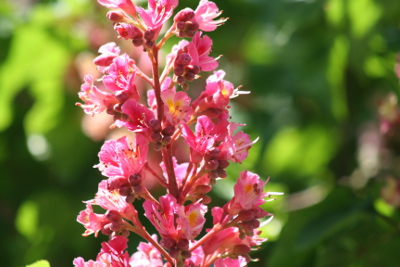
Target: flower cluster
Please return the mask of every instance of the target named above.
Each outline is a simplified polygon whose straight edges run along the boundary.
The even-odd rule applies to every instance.
[[[103,77],[97,81],[90,75],[85,76],[79,96],[84,103],[77,103],[87,114],[94,115],[105,112],[114,118],[113,127],[125,128],[135,136],[131,140],[127,137],[106,141],[99,152],[99,163],[95,166],[107,178],[100,182],[94,199],[86,201],[86,209],[80,212],[77,220],[86,228],[84,236],[101,233],[110,237],[109,241],[102,244],[102,248],[95,261],[76,258],[73,265],[81,267],[108,266],[129,267],[217,266],[245,266],[251,260],[249,253],[252,248],[260,245],[265,240],[259,236],[260,219],[272,215],[259,207],[277,193],[264,192],[265,182],[256,174],[245,170],[240,174],[234,189],[234,197],[222,207],[212,207],[213,227],[200,237],[206,221],[205,216],[211,199],[208,194],[217,180],[227,177],[226,169],[231,162],[240,163],[247,157],[248,151],[254,143],[248,134],[235,130],[241,125],[230,121],[229,104],[232,98],[244,93],[225,80],[225,71],[217,69],[219,60],[211,55],[212,40],[202,32],[213,31],[227,20],[219,17],[221,13],[216,4],[207,0],[201,0],[196,10],[188,8],[175,12],[179,0],[149,0],[147,9],[136,5],[130,0],[97,0],[100,4],[112,10],[107,15],[121,39],[130,40],[134,46],[145,51],[152,65],[152,75],[148,76],[137,66],[134,60],[114,43],[102,45],[94,62]],[[192,99],[187,92],[192,81],[210,71],[214,71],[206,80],[204,89],[197,98]],[[160,71],[159,51],[172,35],[182,39],[166,57],[164,69]],[[131,255],[127,253],[127,238],[132,231],[148,242],[139,244],[138,251]],[[156,179],[166,190],[166,194],[156,199],[146,186],[146,179]],[[143,226],[137,210],[140,205],[144,210],[144,215],[154,226],[158,233],[151,235]],[[137,89],[136,78],[143,79],[150,87],[145,96]],[[150,153],[160,153],[159,172],[150,163]],[[186,150],[188,162],[178,163],[177,155]],[[106,211],[102,214],[94,213],[93,206],[99,206]],[[163,33],[163,28],[174,14],[172,25]],[[187,150],[175,149],[179,142],[181,146],[187,146]]]

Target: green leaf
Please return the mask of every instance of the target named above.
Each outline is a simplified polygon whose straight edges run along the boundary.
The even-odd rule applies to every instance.
[[[48,261],[44,260],[40,260],[32,264],[25,266],[28,267],[50,267],[50,263]]]

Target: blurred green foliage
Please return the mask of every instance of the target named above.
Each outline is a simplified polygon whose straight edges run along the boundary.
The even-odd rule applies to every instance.
[[[275,214],[275,219],[263,228],[263,235],[271,239],[253,256],[261,259],[249,266],[394,266],[398,264],[397,250],[400,246],[399,223],[399,210],[383,201],[381,193],[388,176],[400,177],[397,164],[399,157],[398,143],[389,142],[379,133],[378,102],[391,91],[398,95],[399,83],[393,69],[400,46],[400,2],[391,0],[306,0],[302,1],[256,0],[214,0],[229,18],[224,26],[209,34],[214,42],[214,55],[223,54],[219,66],[227,72],[226,79],[253,93],[236,99],[232,105],[233,121],[248,124],[243,130],[260,139],[250,151],[249,158],[242,164],[233,164],[228,168],[229,178],[220,182],[213,191],[213,203],[220,204],[231,197],[225,188],[233,185],[238,173],[245,168],[271,178],[267,186],[269,191],[284,191],[285,195],[264,205],[265,209]],[[83,0],[7,1],[0,2],[0,209],[2,266],[22,266],[45,258],[54,266],[72,266],[72,260],[79,255],[92,260],[97,254],[103,237],[82,237],[83,227],[74,221],[84,206],[81,201],[91,199],[101,178],[100,172],[91,168],[95,163],[102,141],[93,141],[84,135],[81,128],[82,111],[74,106],[81,81],[78,61],[86,52],[94,55],[101,44],[115,39],[111,24],[105,18],[106,11],[93,1]],[[197,1],[181,0],[180,6],[197,7]]]

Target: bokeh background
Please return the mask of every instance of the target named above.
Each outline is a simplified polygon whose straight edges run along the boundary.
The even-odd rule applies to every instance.
[[[214,203],[221,205],[232,196],[229,190],[240,172],[246,168],[264,178],[271,177],[266,189],[286,193],[276,200],[265,204],[263,208],[275,214],[275,219],[263,228],[263,235],[269,239],[253,257],[260,259],[249,266],[386,266],[398,266],[400,243],[399,227],[400,185],[400,141],[397,99],[400,87],[395,71],[396,53],[400,51],[400,1],[388,0],[214,0],[229,19],[225,25],[208,34],[214,41],[213,56],[223,55],[219,66],[227,72],[226,79],[252,93],[235,99],[232,105],[233,121],[248,124],[243,128],[252,138],[261,137],[242,164],[230,164],[228,178],[219,182],[211,194]],[[81,109],[75,106],[83,75],[93,71],[92,59],[96,56],[99,46],[112,40],[124,46],[105,17],[107,10],[91,0],[2,0],[0,4],[0,236],[1,266],[22,266],[44,258],[56,267],[72,266],[74,257],[82,256],[87,260],[96,258],[103,237],[81,237],[84,228],[74,220],[84,205],[81,201],[93,198],[102,177],[92,166],[98,162],[97,154],[105,138],[110,136],[106,122],[88,120]],[[180,7],[197,7],[197,1],[180,0]],[[139,240],[131,235],[131,253]]]

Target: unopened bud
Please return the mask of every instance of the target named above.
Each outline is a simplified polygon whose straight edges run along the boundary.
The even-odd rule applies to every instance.
[[[219,168],[224,169],[228,167],[230,163],[226,160],[220,160],[218,161],[219,163]]]
[[[124,13],[120,11],[109,11],[106,16],[108,20],[112,21],[113,22],[124,22],[126,21],[126,17]]]
[[[189,259],[191,256],[191,252],[187,250],[185,250],[181,252],[181,257],[184,259]]]
[[[160,142],[162,138],[161,134],[157,132],[153,132],[151,135],[151,139],[155,142]]]
[[[160,244],[160,245],[166,249],[170,250],[171,249],[175,247],[176,246],[176,242],[173,238],[167,237],[165,237],[161,239]]]
[[[226,171],[222,169],[219,168],[217,169],[218,175],[220,178],[226,178],[228,176]]]
[[[162,139],[162,143],[166,145],[170,144],[172,140],[171,136],[164,136]]]
[[[196,75],[196,74],[200,73],[201,69],[198,65],[187,65],[185,68],[186,71],[189,72],[190,72]]]
[[[210,160],[205,163],[205,167],[209,170],[216,170],[219,166],[219,164],[217,160]]]
[[[131,174],[128,179],[131,186],[136,186],[141,184],[142,180],[142,175],[139,173],[133,173],[135,174]]]
[[[205,194],[211,191],[212,187],[208,185],[198,185],[197,187],[196,185],[195,191],[201,194]]]
[[[141,185],[138,185],[134,186],[133,190],[135,194],[140,195],[143,191],[143,186]]]
[[[182,239],[180,240],[179,240],[177,244],[177,248],[181,250],[188,250],[189,248],[189,241],[186,239]]]
[[[238,217],[239,220],[245,222],[249,221],[254,219],[254,212],[251,210],[243,210],[239,212]]]
[[[108,106],[106,110],[106,113],[110,115],[115,115],[116,113],[116,112],[113,106]]]
[[[183,53],[181,54],[176,58],[175,63],[176,64],[180,66],[185,66],[189,64],[192,59],[190,55],[186,53]]]
[[[172,258],[177,258],[179,256],[179,252],[181,251],[177,250],[179,249],[174,248],[170,249],[169,253]]]
[[[165,136],[171,136],[173,135],[175,131],[175,127],[171,125],[169,125],[165,127],[162,131],[162,135]]]
[[[156,143],[154,145],[154,150],[157,151],[161,150],[163,146],[164,145],[160,142]]]
[[[118,189],[124,186],[128,186],[128,182],[127,182],[126,178],[120,177],[119,178],[109,179],[107,181],[107,190],[111,191],[117,189]]]
[[[180,11],[175,15],[174,20],[175,22],[186,21],[193,19],[195,17],[195,13],[192,9],[188,8],[186,8]]]
[[[234,245],[233,252],[234,254],[239,255],[244,255],[249,253],[251,249],[250,248],[250,247],[244,244],[240,244],[235,246]]]
[[[183,77],[185,78],[185,80],[190,82],[194,80],[195,78],[195,74],[191,72],[186,72],[188,73],[185,73]]]
[[[200,197],[201,199],[201,203],[205,204],[209,204],[211,201],[211,197],[207,195],[200,195],[199,199]]]
[[[174,73],[176,76],[180,76],[184,74],[184,68],[182,66],[178,66],[174,68]]]
[[[109,221],[113,222],[118,221],[120,221],[122,218],[121,214],[117,211],[113,210],[108,210],[105,215],[106,215],[106,217]]]
[[[150,119],[149,122],[150,127],[155,131],[157,132],[161,131],[161,124],[159,120],[155,119]]]
[[[128,93],[125,91],[118,91],[117,93],[116,91],[115,97],[118,102],[122,104],[124,103],[130,98]]]
[[[182,76],[178,76],[177,79],[177,83],[181,85],[182,87],[185,83],[186,85],[185,80]]]
[[[184,83],[180,84],[183,91],[188,91],[189,89],[189,85],[187,83],[183,82]]]
[[[119,222],[112,222],[110,226],[110,230],[115,232],[121,230],[122,226],[123,225]]]
[[[125,202],[128,203],[132,204],[134,201],[136,197],[135,194],[131,194],[127,196],[126,195]]]
[[[144,39],[147,41],[154,41],[155,35],[155,34],[154,30],[146,30],[144,34]]]
[[[121,231],[121,235],[127,237],[130,235],[130,231],[126,229],[124,229]]]
[[[257,219],[253,219],[251,222],[251,223],[255,230],[256,229],[259,227],[260,227],[260,223]]]
[[[143,45],[144,41],[142,38],[134,38],[133,40],[132,38],[132,43],[135,47],[139,47],[139,46]]]
[[[119,189],[119,194],[122,196],[127,196],[131,194],[132,192],[131,187],[129,186],[124,186]]]
[[[115,111],[115,112],[120,113],[122,112],[122,105],[119,103],[118,103],[114,105],[113,108]]]
[[[147,41],[145,44],[146,48],[149,48],[150,49],[154,47],[154,41]]]

